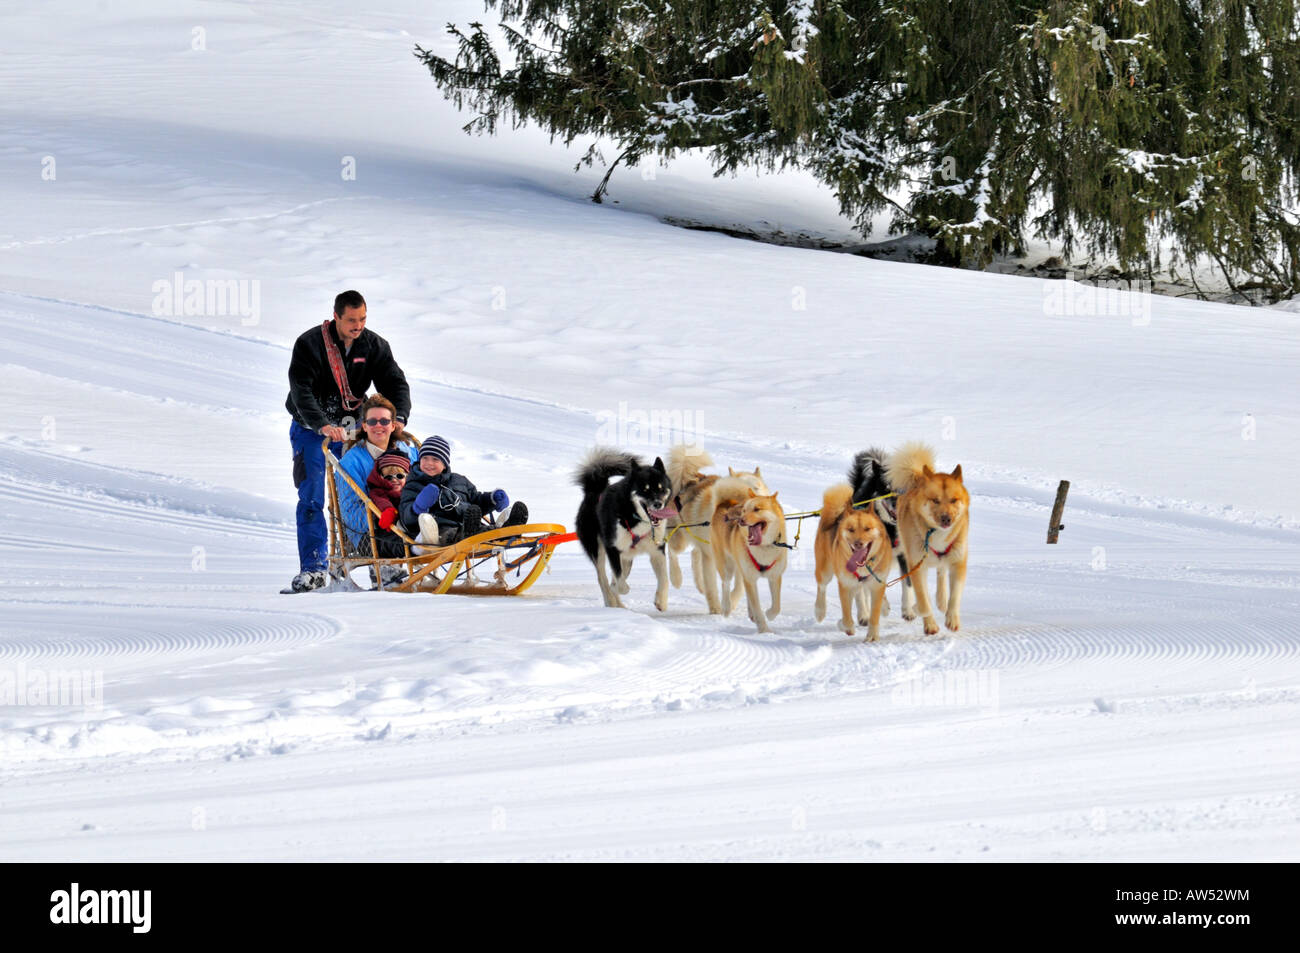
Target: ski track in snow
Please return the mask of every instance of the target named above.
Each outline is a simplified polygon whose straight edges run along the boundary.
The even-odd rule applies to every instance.
[[[867,647],[813,621],[809,533],[792,563],[774,636],[756,636],[740,610],[728,621],[707,616],[688,579],[662,616],[650,609],[650,568],[637,564],[628,614],[601,609],[587,561],[567,548],[527,598],[492,611],[478,601],[331,592],[288,603],[266,584],[292,570],[291,491],[244,480],[222,441],[164,443],[143,459],[133,443],[75,428],[112,400],[159,401],[220,429],[239,426],[251,458],[288,461],[277,379],[287,354],[281,346],[103,309],[0,294],[2,313],[54,329],[13,354],[18,372],[57,376],[65,400],[52,441],[31,429],[0,438],[0,551],[7,565],[0,671],[94,672],[103,676],[102,708],[0,707],[0,750],[19,774],[18,805],[66,765],[131,760],[185,776],[191,763],[243,764],[292,754],[310,772],[317,758],[339,749],[422,751],[472,738],[486,758],[513,734],[580,730],[584,753],[595,730],[683,716],[742,718],[809,699],[877,728],[862,736],[804,734],[770,771],[757,770],[737,748],[703,748],[686,763],[695,783],[662,787],[660,759],[644,757],[625,788],[631,807],[590,815],[618,849],[569,829],[486,843],[479,831],[479,795],[463,790],[418,841],[439,857],[488,859],[755,858],[985,858],[989,841],[1006,857],[1111,856],[1117,838],[1134,857],[1169,855],[1161,831],[1199,830],[1202,844],[1224,838],[1257,856],[1274,856],[1251,832],[1294,825],[1295,798],[1270,774],[1232,788],[1187,778],[1184,799],[1149,807],[1155,781],[1131,777],[1110,797],[1079,775],[1074,797],[1033,773],[1034,796],[1002,790],[996,811],[974,821],[963,803],[922,791],[883,765],[867,791],[895,806],[887,833],[861,837],[861,808],[836,794],[846,750],[865,765],[889,756],[875,749],[884,726],[937,747],[910,771],[976,780],[995,770],[1019,777],[1032,751],[993,751],[1013,724],[1120,718],[1130,756],[1164,718],[1221,720],[1270,711],[1289,724],[1298,708],[1295,533],[1273,522],[1218,519],[1201,508],[1140,505],[1074,493],[1066,536],[1054,551],[1036,549],[1052,494],[1004,472],[972,482],[977,527],[963,633],[928,639],[897,617],[898,591],[880,643]],[[577,502],[567,474],[594,432],[591,412],[415,378],[417,405],[447,407],[438,427],[457,434],[466,471],[505,474],[538,516],[565,521]],[[801,509],[839,477],[848,455],[830,448],[714,435],[705,442],[721,464],[756,465]],[[598,749],[559,793],[539,762],[529,788],[516,788],[502,763],[481,777],[493,800],[513,802],[512,823],[550,816],[577,790],[610,790],[613,752]],[[309,839],[297,854],[321,857],[431,856],[364,823],[339,830],[323,810],[333,847]],[[394,802],[388,820],[422,812],[430,782],[368,780]],[[139,372],[124,341],[139,321],[175,360]],[[82,802],[25,807],[50,828],[77,827],[99,796],[87,790]],[[173,857],[181,842],[119,818],[146,856]],[[827,834],[755,836],[754,825],[790,825],[790,815],[820,818]],[[979,758],[943,747],[927,725],[969,735]],[[42,856],[46,840],[5,832],[13,856]],[[263,847],[234,834],[211,857],[256,855]],[[1055,741],[1085,766],[1097,755],[1067,733]],[[1181,739],[1147,753],[1151,759],[1193,755]],[[110,842],[76,848],[80,856],[115,856]],[[237,813],[243,791],[207,794]],[[238,477],[216,485],[197,478],[225,467]],[[382,598],[389,625],[376,631],[373,604]],[[282,811],[273,786],[256,810]],[[1107,569],[1090,568],[1097,544],[1106,547]],[[679,835],[663,842],[659,824],[672,817]],[[160,601],[140,602],[142,588],[166,593]],[[768,791],[761,803],[736,789]],[[208,564],[194,570],[195,546]]]
[[[56,616],[47,602],[14,600],[2,603],[9,618],[44,605],[44,618],[29,618],[24,624],[25,631],[9,634],[0,643],[0,659],[11,661],[74,661],[80,665],[96,665],[126,657],[132,663],[169,655],[191,661],[200,654],[284,643],[318,643],[337,634],[335,627],[325,619],[288,612],[206,611],[197,613],[191,606],[168,607],[155,604],[87,603],[61,602]],[[131,611],[139,628],[125,630],[115,613]]]
[[[998,673],[997,700],[974,699],[975,706],[1059,702],[1059,681],[1078,682],[1080,665],[1099,679],[1098,695],[1130,695],[1155,675],[1214,699],[1276,698],[1297,670],[1294,575],[1270,579],[1268,551],[1291,553],[1292,533],[1265,525],[1238,525],[1189,513],[1155,511],[1077,496],[1071,500],[1069,535],[1050,559],[1020,547],[1020,538],[1041,532],[1051,495],[1011,483],[973,481],[978,531],[963,634],[929,639],[897,617],[898,591],[880,643],[866,647],[811,619],[810,524],[787,578],[783,612],[773,636],[757,636],[739,608],[728,620],[708,616],[688,579],[662,616],[648,607],[650,568],[637,565],[628,615],[599,609],[589,566],[575,549],[564,550],[528,598],[491,617],[472,601],[438,600],[449,626],[422,633],[428,597],[315,594],[294,605],[266,593],[266,567],[286,565],[293,549],[289,493],[270,498],[195,481],[196,466],[141,470],[136,446],[70,447],[13,434],[0,444],[0,508],[14,532],[0,537],[0,549],[15,559],[4,604],[10,624],[0,642],[0,661],[31,666],[104,669],[106,706],[78,717],[33,709],[3,723],[6,752],[18,762],[122,753],[169,758],[181,750],[211,758],[259,741],[302,746],[365,737],[387,725],[418,736],[488,725],[590,722],[686,709],[708,710],[875,691],[921,695],[955,673]],[[4,295],[0,314],[52,327],[51,335],[31,337],[11,356],[30,371],[60,375],[69,385],[160,394],[215,421],[253,416],[283,396],[274,381],[285,350],[250,339],[112,311]],[[456,407],[440,424],[478,452],[468,472],[494,467],[534,476],[522,492],[540,518],[565,519],[576,502],[567,471],[590,439],[590,413],[417,380],[418,405]],[[801,450],[717,439],[707,443],[719,460],[760,466],[788,498],[812,502],[838,476],[835,458],[800,468]],[[1213,549],[1245,536],[1260,564],[1237,563],[1212,585],[1176,581],[1169,557],[1129,550],[1132,542],[1174,544],[1177,562],[1193,561],[1188,545]],[[39,584],[84,545],[82,586],[89,598],[68,599]],[[140,326],[176,359],[135,372],[129,334]],[[178,664],[202,668],[201,683],[124,678],[132,669],[161,673]],[[40,509],[46,525],[78,527],[79,542],[22,530],[24,515]],[[193,602],[141,603],[130,598],[139,585],[162,585],[170,595],[189,590]],[[377,637],[367,611],[379,597],[392,604],[395,633]],[[251,454],[270,457],[285,438],[275,426],[255,429]],[[1112,566],[1104,574],[1088,570],[1091,535],[1107,538]],[[274,679],[248,679],[249,662],[277,652]],[[1256,586],[1252,615],[1242,618],[1239,585]],[[306,653],[302,675],[286,679],[296,653]],[[196,545],[211,564],[196,572],[191,564]],[[242,608],[218,605],[237,591]],[[1042,611],[1057,598],[1070,609]],[[89,390],[77,400],[103,401]]]

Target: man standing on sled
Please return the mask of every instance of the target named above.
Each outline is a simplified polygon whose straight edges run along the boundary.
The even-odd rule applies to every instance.
[[[328,530],[323,511],[325,500],[325,461],[321,447],[322,437],[329,437],[333,454],[340,455],[346,430],[356,427],[356,415],[371,384],[396,407],[394,433],[402,430],[411,408],[408,382],[393,356],[388,342],[366,327],[366,302],[360,293],[351,289],[336,296],[332,319],[305,332],[295,342],[288,374],[290,386],[286,407],[293,418],[289,432],[293,455],[293,479],[298,491],[296,518],[300,571],[283,592],[306,592],[327,585]]]

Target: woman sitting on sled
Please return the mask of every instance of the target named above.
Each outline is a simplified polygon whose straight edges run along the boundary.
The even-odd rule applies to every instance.
[[[373,491],[383,486],[371,478],[376,474],[395,473],[404,459],[408,473],[417,458],[417,439],[405,431],[395,433],[396,412],[393,403],[377,393],[366,399],[360,410],[361,429],[340,459],[340,467],[358,487],[365,489],[383,513],[375,532],[376,548],[375,556],[400,557],[406,555],[400,538],[390,530],[398,515],[394,503],[381,504]],[[365,548],[364,542],[369,532],[364,503],[339,476],[336,482],[344,527],[352,547],[357,550]],[[389,480],[395,493],[394,500],[400,498],[402,482]],[[393,458],[381,466],[378,461],[386,457]]]

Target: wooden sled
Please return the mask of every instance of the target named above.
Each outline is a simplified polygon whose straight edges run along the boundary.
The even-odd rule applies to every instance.
[[[327,491],[330,533],[329,572],[333,580],[349,580],[351,571],[365,566],[373,570],[376,587],[382,591],[449,593],[468,595],[517,595],[527,590],[546,568],[556,546],[572,538],[563,525],[534,523],[491,530],[447,546],[431,547],[417,543],[396,523],[390,532],[402,542],[404,557],[380,557],[376,539],[380,511],[366,493],[341,467],[325,440],[322,446],[327,466]],[[340,504],[341,482],[363,502],[366,526],[347,527]],[[384,584],[384,567],[400,567],[407,575],[402,581]]]

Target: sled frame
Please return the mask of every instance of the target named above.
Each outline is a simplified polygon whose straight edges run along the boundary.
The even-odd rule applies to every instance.
[[[348,580],[353,569],[373,568],[379,591],[448,593],[481,596],[522,595],[547,568],[556,546],[567,531],[563,525],[534,523],[491,530],[446,546],[433,547],[417,543],[396,523],[390,531],[403,542],[403,557],[379,557],[376,536],[380,511],[364,490],[342,468],[325,440],[322,444],[326,465],[330,556],[329,571],[332,581]],[[337,479],[342,481],[363,503],[367,526],[353,528],[362,535],[354,546],[344,518]],[[383,567],[401,567],[408,576],[401,583],[383,583]],[[479,571],[488,566],[490,578],[480,578]]]

